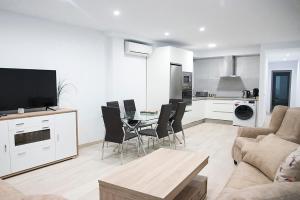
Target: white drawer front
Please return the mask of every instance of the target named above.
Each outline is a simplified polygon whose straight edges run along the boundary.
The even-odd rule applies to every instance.
[[[34,127],[38,127],[42,128],[43,127],[47,127],[51,126],[53,119],[52,121],[52,116],[44,116],[40,117],[36,117],[19,119],[11,120],[9,122],[9,130],[12,131],[25,130],[25,131],[29,129],[30,128]]]

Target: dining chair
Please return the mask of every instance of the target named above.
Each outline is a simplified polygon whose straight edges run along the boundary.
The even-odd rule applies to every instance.
[[[109,101],[111,102],[106,102],[107,107],[111,107],[118,108],[120,110],[119,102],[117,101]]]
[[[161,106],[161,111],[156,125],[155,128],[148,128],[138,131],[138,134],[142,136],[148,136],[148,149],[149,147],[149,138],[152,138],[153,140],[153,145],[154,143],[154,139],[158,141],[158,144],[160,147],[159,140],[162,138],[168,137],[170,144],[170,148],[171,146],[171,142],[169,133],[168,129],[169,123],[169,118],[171,113],[172,105],[170,104],[166,104]]]
[[[137,142],[138,154],[139,152],[140,141],[137,132],[127,131],[124,126],[120,116],[120,111],[118,108],[102,106],[101,108],[102,110],[102,114],[105,127],[105,137],[102,146],[102,160],[104,156],[104,146],[105,142],[109,142],[116,143],[121,147],[121,160],[123,164],[123,143],[135,138],[137,139]]]
[[[176,111],[177,105],[179,102],[183,102],[183,100],[181,99],[169,99],[169,104],[173,105],[172,106],[172,111]]]
[[[135,112],[136,110],[135,102],[134,99],[128,99],[130,100],[125,100],[123,101],[124,105],[125,112]]]
[[[169,125],[169,129],[173,135],[174,148],[175,147],[176,149],[176,139],[180,140],[177,138],[176,133],[181,132],[182,132],[182,136],[184,143],[184,147],[185,145],[185,136],[182,124],[182,120],[185,112],[186,107],[186,103],[182,102],[178,102],[180,103],[177,103],[177,106],[175,114],[174,114],[172,122]]]
[[[136,110],[135,101],[132,99],[128,99],[130,100],[125,100],[123,101],[124,105],[125,112],[128,113],[132,113],[136,112]],[[128,120],[128,124],[132,126],[136,126],[139,121],[135,120]]]

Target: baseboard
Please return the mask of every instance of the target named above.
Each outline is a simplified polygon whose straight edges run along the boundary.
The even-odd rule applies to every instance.
[[[232,125],[233,123],[232,121],[224,120],[212,119],[208,119],[207,118],[200,120],[196,121],[183,125],[183,129],[191,128],[191,127],[204,123],[212,123],[221,124]]]
[[[104,140],[98,140],[96,141],[91,142],[87,143],[81,144],[80,143],[79,148],[82,148],[94,145],[99,144]]]
[[[205,122],[205,120],[204,119],[196,121],[183,125],[183,129],[185,129],[201,124]]]
[[[233,123],[233,121],[225,120],[211,119],[205,119],[205,122],[208,123],[214,123],[221,124],[232,125]]]

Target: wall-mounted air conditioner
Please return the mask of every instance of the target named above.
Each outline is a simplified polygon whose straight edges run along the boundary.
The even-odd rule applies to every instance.
[[[125,43],[125,53],[131,55],[142,56],[146,57],[150,55],[152,53],[153,49],[153,47],[151,45],[143,44],[135,42],[129,41],[124,41]]]

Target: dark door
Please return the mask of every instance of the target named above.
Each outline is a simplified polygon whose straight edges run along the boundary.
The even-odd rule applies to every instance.
[[[278,105],[282,105],[289,106],[290,96],[290,84],[291,72],[289,71],[273,71],[272,76],[272,93],[271,108],[271,112],[275,106]]]

